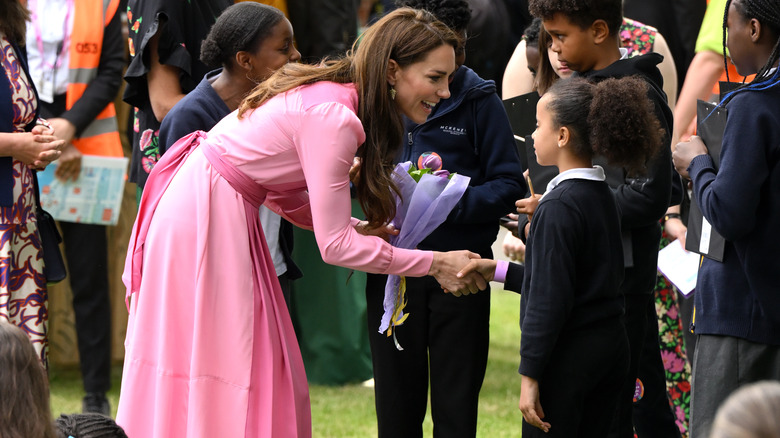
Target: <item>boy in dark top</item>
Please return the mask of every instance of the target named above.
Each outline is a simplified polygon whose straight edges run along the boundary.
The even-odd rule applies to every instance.
[[[697,336],[693,369],[690,431],[694,438],[710,436],[709,430],[719,404],[741,385],[762,380],[780,380],[780,258],[776,255],[780,242],[780,141],[780,73],[777,69],[780,43],[780,4],[775,0],[729,0],[726,4],[729,54],[740,75],[757,74],[753,81],[725,97],[719,105],[727,107],[728,116],[722,140],[719,168],[715,166],[706,146],[698,136],[676,145],[674,160],[677,170],[692,181],[694,196],[705,218],[726,240],[722,263],[704,257],[699,270],[695,297],[694,332]]]
[[[625,299],[625,324],[631,351],[631,362],[618,409],[616,427],[619,437],[633,437],[632,406],[638,368],[640,360],[652,360],[657,371],[655,380],[643,382],[645,387],[652,386],[652,393],[660,394],[655,413],[660,420],[654,433],[661,437],[680,436],[665,396],[665,384],[657,337],[645,337],[646,330],[658,330],[652,323],[656,320],[652,293],[655,284],[658,246],[661,235],[659,221],[671,202],[673,181],[678,183],[676,193],[681,193],[679,181],[672,168],[670,142],[672,115],[662,88],[662,77],[656,66],[663,58],[654,53],[624,60],[625,53],[619,47],[619,27],[623,20],[621,0],[531,0],[528,7],[534,16],[542,18],[545,30],[551,35],[553,52],[578,76],[597,82],[610,78],[638,76],[648,84],[648,97],[653,104],[655,115],[664,131],[663,146],[658,154],[648,162],[646,176],[636,177],[620,168],[605,166],[607,181],[615,193],[619,209],[624,253],[624,279],[620,289]],[[654,343],[652,357],[642,357],[644,338]],[[617,114],[613,117],[628,118],[633,114]],[[602,160],[596,159],[596,164],[604,164]]]

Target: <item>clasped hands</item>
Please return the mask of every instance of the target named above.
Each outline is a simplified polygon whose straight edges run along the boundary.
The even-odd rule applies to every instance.
[[[36,170],[42,170],[51,162],[57,160],[60,156],[64,142],[55,136],[52,127],[46,124],[38,124],[29,132],[19,134],[23,140],[18,142],[18,147],[12,156]]]

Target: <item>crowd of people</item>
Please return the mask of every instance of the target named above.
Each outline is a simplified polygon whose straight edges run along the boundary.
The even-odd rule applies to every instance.
[[[773,0],[692,0],[678,11],[661,1],[654,7],[621,0],[542,0],[487,2],[460,0],[340,0],[294,1],[6,0],[0,6],[0,222],[0,437],[309,437],[313,434],[305,355],[308,336],[295,279],[317,274],[318,294],[351,294],[335,273],[309,266],[323,263],[368,273],[353,321],[370,353],[379,437],[419,437],[429,404],[436,437],[476,437],[479,395],[488,365],[491,281],[520,294],[519,395],[522,437],[780,437],[776,414],[780,400],[780,258],[771,255],[780,244],[780,147],[773,134],[780,125],[780,3]],[[48,298],[37,172],[52,164],[59,181],[78,181],[84,156],[123,157],[119,125],[126,124],[132,154],[128,180],[135,184],[138,208],[122,275],[129,313],[117,421],[110,418],[111,323],[106,226],[59,221],[71,288],[84,393],[82,413],[51,417],[48,383]],[[468,186],[443,222],[412,250],[390,244],[403,228],[419,225],[391,221],[407,202],[393,174],[397,163],[421,163],[432,155],[445,170],[468,178]],[[685,296],[657,270],[659,250],[675,240],[701,254],[694,297]],[[686,245],[690,205],[726,240],[720,258]],[[726,116],[718,139],[697,137],[696,99],[712,100]],[[392,326],[392,337],[375,329],[387,307],[388,276],[402,276],[399,306],[411,315]],[[504,104],[520,97],[539,103],[519,117],[536,129],[520,135]],[[295,260],[292,226],[310,231],[317,260]],[[124,77],[124,101],[132,107],[131,120],[118,120],[114,101]],[[510,262],[494,258],[491,248],[502,225],[508,230],[502,246]],[[539,166],[554,167],[555,176],[533,187]]]

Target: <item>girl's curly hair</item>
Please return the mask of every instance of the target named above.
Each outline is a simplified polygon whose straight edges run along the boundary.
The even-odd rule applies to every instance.
[[[582,78],[571,78],[557,81],[548,91],[552,96],[547,106],[557,127],[566,126],[571,132],[573,152],[579,156],[592,158],[597,155],[605,157],[611,165],[621,166],[631,173],[638,174],[647,172],[645,165],[660,149],[664,131],[655,115],[652,101],[647,97],[648,87],[645,81],[637,77],[626,77],[618,79],[611,78],[594,84]]]

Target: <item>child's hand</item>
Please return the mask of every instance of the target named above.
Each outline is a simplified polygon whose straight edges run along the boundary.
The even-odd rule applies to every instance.
[[[500,225],[505,228],[512,233],[516,233],[518,228],[518,215],[514,213],[510,213],[500,219]]]
[[[428,275],[434,276],[441,286],[445,293],[450,293],[458,297],[475,293],[487,289],[488,284],[483,277],[476,273],[468,274],[464,276],[458,275],[461,270],[466,266],[468,266],[471,260],[480,258],[479,254],[464,250],[459,251],[439,252],[434,251],[434,258]]]
[[[512,261],[516,261],[523,262],[525,254],[525,246],[523,242],[512,234],[511,233],[507,233],[502,243],[503,252],[505,256],[509,257]]]
[[[491,259],[471,259],[470,262],[457,273],[457,278],[463,278],[472,273],[475,272],[482,276],[487,282],[492,281],[495,275],[496,265],[496,261]]]
[[[516,201],[517,212],[521,214],[526,214],[530,220],[533,215],[541,197],[541,195],[535,194],[530,197],[526,198]]]
[[[539,394],[538,381],[525,375],[521,375],[521,394],[519,404],[519,409],[521,410],[524,420],[531,425],[540,429],[547,433],[551,427],[550,423],[541,421],[545,416],[539,400]]]
[[[672,155],[674,166],[678,173],[685,179],[690,179],[687,170],[693,158],[700,155],[704,155],[708,153],[708,149],[699,136],[693,136],[686,142],[681,142],[676,145]]]
[[[670,241],[679,240],[683,248],[685,247],[687,228],[680,218],[670,218],[664,223],[664,227],[665,231],[670,238]]]

